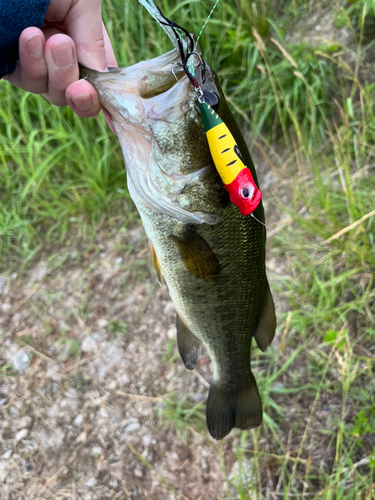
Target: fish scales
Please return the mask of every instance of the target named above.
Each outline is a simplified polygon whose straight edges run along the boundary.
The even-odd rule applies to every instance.
[[[212,361],[214,373],[206,409],[208,430],[214,438],[221,439],[235,427],[245,429],[260,425],[262,418],[261,402],[250,364],[251,344],[253,335],[261,349],[265,350],[273,339],[276,323],[273,303],[265,271],[265,227],[252,217],[241,215],[237,207],[232,203],[213,164],[201,119],[198,112],[194,92],[187,78],[180,74],[175,82],[170,70],[171,64],[178,61],[178,51],[172,51],[162,56],[112,73],[102,74],[82,68],[81,72],[96,87],[102,103],[111,114],[127,167],[129,192],[139,212],[147,235],[152,244],[153,261],[157,269],[157,276],[163,276],[177,311],[177,341],[180,354],[187,368],[193,369],[197,363],[200,341],[205,345]],[[228,107],[214,72],[205,63],[195,68],[196,77],[204,91],[214,92],[220,103],[218,113],[231,132],[254,179],[258,183],[254,166],[242,135]],[[264,223],[263,207],[261,202],[253,214]]]

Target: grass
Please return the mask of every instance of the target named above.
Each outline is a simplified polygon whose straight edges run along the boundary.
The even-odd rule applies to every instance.
[[[374,110],[375,92],[374,75],[369,70],[373,50],[368,28],[374,24],[374,13],[363,0],[329,8],[338,30],[345,26],[352,35],[350,48],[332,39],[313,45],[308,37],[303,43],[294,38],[294,26],[306,27],[306,16],[314,15],[309,1],[287,0],[278,4],[269,0],[225,2],[221,1],[201,40],[204,55],[218,73],[227,97],[244,129],[251,127],[252,149],[263,152],[269,160],[278,185],[270,208],[287,216],[287,223],[273,226],[269,251],[285,272],[271,276],[272,289],[289,304],[279,318],[278,341],[264,354],[254,350],[254,364],[264,405],[264,426],[251,432],[235,432],[234,451],[238,464],[238,475],[227,477],[222,445],[216,445],[222,467],[225,498],[256,499],[285,498],[324,500],[373,499],[375,494],[374,421],[375,260],[374,169],[375,119]],[[52,245],[90,243],[99,222],[122,219],[120,224],[125,227],[135,215],[126,188],[126,180],[120,148],[101,117],[83,121],[66,109],[51,108],[41,97],[26,94],[0,82],[0,259],[4,270],[26,268]],[[104,4],[104,17],[120,66],[160,54],[171,47],[167,39],[160,36],[159,28],[135,1],[110,0]],[[170,398],[160,410],[158,419],[166,426],[176,429],[177,438],[188,439],[192,428],[201,432],[202,406]],[[201,27],[209,11],[200,1],[158,2],[164,13],[194,32]],[[126,325],[113,324],[113,334],[122,333]],[[316,12],[326,12],[325,2],[316,2]],[[75,357],[80,347],[72,341],[69,349]]]

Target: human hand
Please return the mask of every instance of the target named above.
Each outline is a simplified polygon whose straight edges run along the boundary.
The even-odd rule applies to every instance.
[[[108,66],[117,66],[116,61],[108,35],[102,22],[101,9],[101,0],[51,0],[44,19],[45,23],[41,30],[34,27],[26,28],[22,33],[19,40],[19,61],[13,74],[5,76],[11,84],[30,92],[43,95],[51,103],[57,106],[64,106],[68,104],[73,111],[81,117],[92,117],[99,113],[101,106],[96,92],[93,86],[85,80],[79,80],[78,61],[86,66],[99,71],[105,71]],[[108,122],[109,114],[105,113]]]

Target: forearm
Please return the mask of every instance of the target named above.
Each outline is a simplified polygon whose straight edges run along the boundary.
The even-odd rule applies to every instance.
[[[25,28],[30,26],[41,27],[43,24],[45,16],[50,0],[0,0],[0,78],[7,74],[12,73],[19,57],[18,44],[18,40],[21,33]]]

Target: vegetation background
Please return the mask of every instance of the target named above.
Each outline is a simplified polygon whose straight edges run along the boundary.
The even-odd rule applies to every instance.
[[[253,361],[264,405],[264,423],[258,430],[234,433],[220,444],[208,439],[204,424],[204,405],[181,386],[167,391],[162,383],[140,398],[152,408],[143,418],[166,445],[146,439],[138,425],[142,418],[127,421],[127,435],[139,432],[139,440],[124,439],[118,452],[89,422],[82,439],[69,442],[73,419],[81,407],[70,408],[71,420],[60,424],[65,431],[59,448],[49,448],[38,435],[37,425],[45,419],[35,406],[51,408],[59,400],[58,412],[69,411],[60,404],[67,392],[74,399],[90,390],[93,398],[104,398],[101,387],[84,368],[96,357],[90,334],[98,304],[87,303],[88,290],[97,290],[92,282],[102,265],[110,266],[117,278],[126,279],[126,288],[119,284],[99,330],[108,342],[131,342],[131,325],[116,307],[123,297],[140,327],[147,316],[149,329],[160,311],[150,298],[163,299],[164,322],[157,333],[164,339],[156,357],[158,367],[150,377],[179,371],[175,343],[166,333],[173,318],[165,291],[156,293],[152,285],[142,291],[139,309],[129,302],[142,284],[151,282],[143,236],[137,232],[139,220],[126,189],[126,175],[119,145],[102,118],[81,120],[68,109],[53,108],[39,96],[29,95],[0,81],[0,409],[2,413],[0,479],[4,498],[169,498],[375,499],[375,252],[375,113],[375,3],[371,0],[344,1],[304,0],[221,0],[201,39],[202,52],[219,76],[228,99],[248,140],[264,188],[268,235],[268,269],[278,311],[277,339],[264,355],[254,348]],[[170,42],[136,0],[108,0],[103,3],[105,21],[120,67],[170,51]],[[159,0],[164,14],[197,34],[211,8],[208,2]],[[132,470],[117,477],[108,471],[125,450]],[[168,454],[179,460],[179,450],[188,450],[184,475],[168,464]],[[138,403],[137,396],[116,394],[130,405]],[[94,454],[84,455],[86,448],[91,450],[93,437],[99,440]],[[37,391],[45,391],[39,403],[30,403]],[[53,366],[61,378],[47,382]],[[151,338],[144,336],[145,352],[151,351]],[[69,276],[73,287],[63,288],[64,275]],[[128,381],[129,393],[136,394],[138,386]],[[203,377],[209,379],[209,367],[200,366]],[[57,465],[51,458],[59,454],[65,459]],[[84,469],[87,462],[96,471],[94,475]],[[102,264],[108,251],[113,261]],[[61,319],[55,311],[63,301]],[[199,476],[188,476],[193,468],[199,470]],[[188,479],[200,485],[196,492]],[[104,300],[93,293],[92,302]]]

